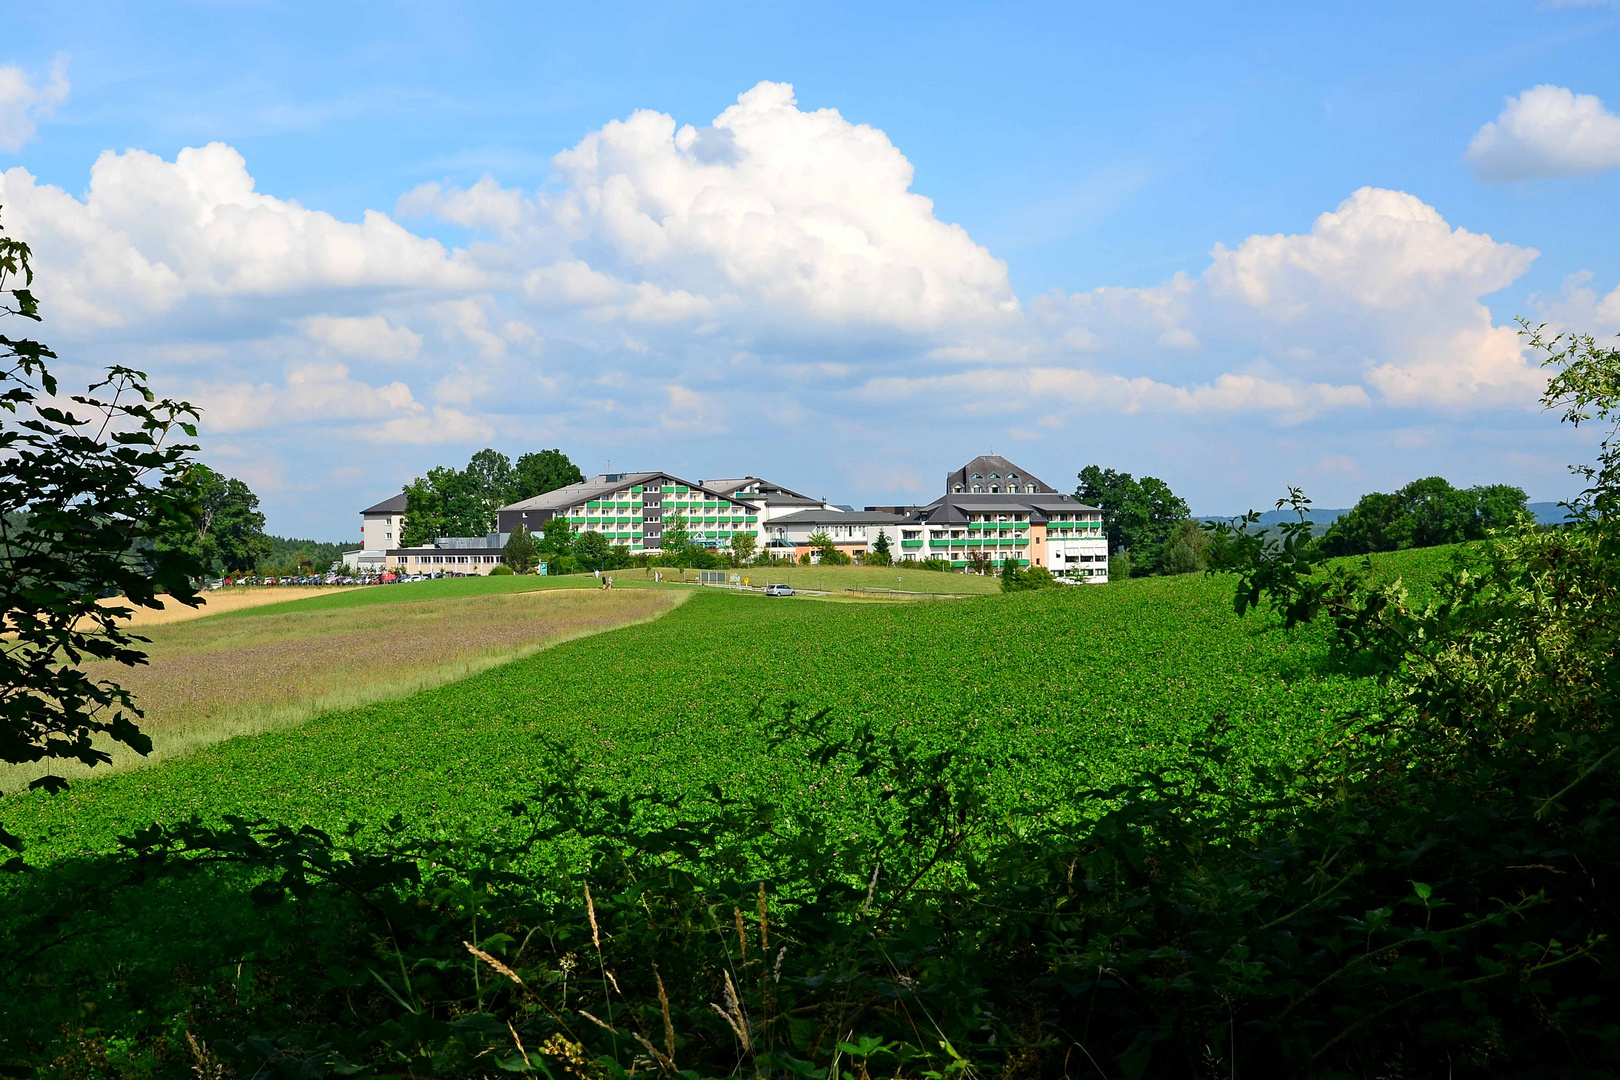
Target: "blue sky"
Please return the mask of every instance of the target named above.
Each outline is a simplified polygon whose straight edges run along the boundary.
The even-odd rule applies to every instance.
[[[74,365],[139,360],[166,391],[207,405],[203,456],[261,490],[273,531],[338,539],[355,533],[355,512],[436,463],[459,463],[484,444],[510,452],[559,444],[587,469],[658,467],[698,477],[753,472],[855,504],[930,499],[957,460],[994,449],[1063,488],[1089,462],[1163,476],[1201,512],[1267,505],[1294,482],[1329,506],[1433,472],[1460,482],[1519,482],[1537,499],[1571,494],[1563,467],[1591,446],[1535,409],[1538,376],[1506,329],[1517,314],[1612,335],[1619,328],[1620,6],[1606,3],[1292,6],[1039,7],[674,5],[516,10],[483,5],[40,5],[11,15],[0,53],[0,197],[8,230],[36,244],[49,339]]]

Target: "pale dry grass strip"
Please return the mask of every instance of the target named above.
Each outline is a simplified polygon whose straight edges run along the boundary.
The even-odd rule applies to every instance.
[[[163,606],[159,608],[133,607],[133,614],[122,623],[129,628],[140,628],[175,623],[260,606],[308,598],[342,590],[342,586],[243,586],[202,593],[203,604],[195,608],[176,602],[171,596],[158,597]],[[129,605],[129,601],[122,597],[110,597],[97,602],[103,606]]]
[[[484,595],[255,616],[251,619],[189,623],[153,630],[149,665],[133,668],[100,663],[89,667],[129,688],[148,715],[139,724],[154,741],[154,751],[144,758],[124,748],[112,745],[113,764],[92,770],[77,763],[0,767],[0,790],[13,791],[48,771],[73,779],[93,778],[181,756],[213,743],[300,724],[321,715],[397,699],[453,682],[572,640],[657,619],[690,597],[679,589],[607,591],[588,588]]]

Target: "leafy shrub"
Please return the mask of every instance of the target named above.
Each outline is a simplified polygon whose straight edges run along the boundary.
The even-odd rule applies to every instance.
[[[513,576],[515,572],[510,565],[498,564],[490,569],[487,576]]]
[[[1018,567],[1014,560],[1004,560],[1001,576],[1001,587],[1003,592],[1027,591],[1060,587],[1059,583],[1047,568],[1040,566]]]

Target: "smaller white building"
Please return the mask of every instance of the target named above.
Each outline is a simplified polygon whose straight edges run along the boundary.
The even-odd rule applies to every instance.
[[[362,511],[361,550],[343,553],[344,569],[351,573],[371,573],[382,572],[388,550],[402,547],[403,526],[407,503],[406,493],[401,492]]]

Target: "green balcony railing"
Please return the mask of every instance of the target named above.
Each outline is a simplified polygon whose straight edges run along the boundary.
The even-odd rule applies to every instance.
[[[920,540],[902,540],[900,543],[902,548],[920,548],[924,542]]]

